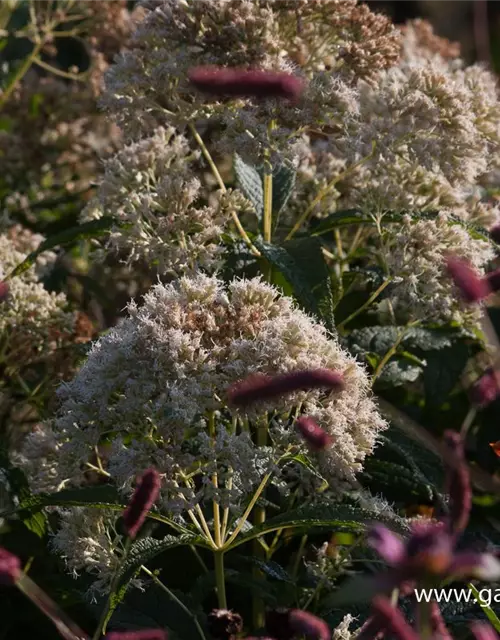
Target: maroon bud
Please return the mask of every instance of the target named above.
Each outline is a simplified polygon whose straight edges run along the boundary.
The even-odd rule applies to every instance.
[[[309,446],[314,450],[319,451],[324,449],[333,443],[333,437],[327,433],[320,427],[317,424],[311,417],[305,416],[301,416],[295,423],[302,436]]]
[[[460,291],[463,299],[468,303],[474,303],[479,301],[488,296],[491,291],[486,280],[480,277],[467,261],[454,257],[450,257],[447,262],[447,269],[449,274]]]
[[[230,640],[236,637],[243,629],[243,621],[240,615],[230,610],[222,609],[214,609],[208,616],[208,628],[211,636],[216,640]]]
[[[297,371],[272,377],[262,374],[255,374],[231,386],[228,392],[228,402],[235,406],[244,407],[256,402],[275,398],[290,393],[301,390],[323,389],[340,391],[343,387],[343,377],[341,373],[327,369]]]
[[[373,617],[380,622],[380,627],[399,640],[419,640],[419,636],[410,626],[399,609],[393,607],[389,599],[382,596],[377,596],[372,600]]]
[[[496,243],[500,244],[500,224],[495,224],[489,231],[490,236]]]
[[[2,547],[0,547],[0,585],[9,586],[14,585],[21,575],[21,564],[19,559],[14,555]]]
[[[265,628],[267,633],[277,640],[291,640],[295,635],[290,623],[290,610],[286,608],[279,608],[267,612],[265,618]]]
[[[498,640],[499,636],[492,626],[485,622],[476,621],[471,624],[470,628],[476,640]]]
[[[236,68],[226,68],[214,66],[193,67],[188,73],[188,77],[191,83],[200,91],[214,95],[221,96],[266,98],[283,98],[295,101],[300,97],[304,87],[304,83],[299,77],[285,73],[279,73],[261,70],[248,70]]]
[[[446,490],[450,497],[450,503],[448,529],[450,533],[459,534],[463,532],[468,524],[470,512],[472,504],[472,496],[469,472],[465,457],[463,441],[461,437],[457,432],[447,430],[444,434],[444,440],[446,445],[450,451],[450,457],[445,462],[447,469],[447,483]],[[454,464],[449,464],[454,461]]]
[[[298,609],[290,610],[289,617],[289,622],[290,628],[294,631],[295,635],[302,635],[313,640],[331,640],[332,633],[327,623],[323,620],[305,611]]]
[[[490,290],[495,292],[500,290],[500,269],[495,270],[485,275],[485,279],[487,283]]]
[[[430,605],[430,619],[431,627],[433,634],[433,638],[439,638],[439,640],[453,640],[446,626],[443,618],[438,604],[436,601],[432,601]]]
[[[158,496],[160,488],[160,477],[158,472],[152,468],[145,471],[141,478],[127,507],[123,514],[123,522],[128,534],[131,538],[135,538],[145,519],[149,510],[156,500]]]
[[[111,632],[105,636],[105,640],[167,640],[167,633],[161,629],[148,629],[150,630],[145,630],[122,632]]]
[[[0,281],[0,302],[2,302],[6,300],[8,296],[10,288],[8,283],[4,281]]]
[[[469,392],[470,397],[472,402],[480,408],[485,407],[496,399],[500,392],[500,382],[499,378],[500,374],[491,368],[478,380],[473,385]]]

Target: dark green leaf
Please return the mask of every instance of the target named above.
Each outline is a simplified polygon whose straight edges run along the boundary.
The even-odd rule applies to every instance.
[[[272,215],[277,217],[273,227],[276,227],[279,215],[287,203],[291,195],[292,195],[296,179],[296,170],[292,167],[283,164],[273,172],[272,197]]]
[[[449,347],[436,351],[432,351],[426,354],[427,365],[424,371],[424,385],[426,401],[430,406],[440,406],[447,398],[450,393],[458,382],[468,360],[470,354],[468,345],[462,342],[458,342]]]
[[[234,168],[237,186],[245,196],[253,205],[259,217],[263,215],[264,200],[263,191],[263,185],[261,175],[258,169],[251,165],[244,162],[242,158],[236,153],[234,156]]]

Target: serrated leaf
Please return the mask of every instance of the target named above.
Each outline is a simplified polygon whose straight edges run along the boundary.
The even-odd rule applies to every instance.
[[[299,304],[308,312],[325,322],[328,328],[333,329],[333,300],[331,288],[330,272],[322,254],[321,244],[316,238],[305,238],[288,242],[281,246],[257,240],[256,245],[266,259],[280,272],[290,285]]]
[[[430,485],[422,474],[417,472],[410,464],[406,466],[385,460],[380,460],[373,457],[367,460],[363,474],[366,477],[379,481],[382,485],[387,487],[387,491],[384,492],[390,501],[397,500],[396,495],[401,497],[405,501],[412,497],[415,502],[422,500],[432,501],[434,494],[433,487]],[[369,487],[375,492],[380,492],[380,487]]]
[[[292,195],[296,180],[296,170],[292,167],[283,164],[273,171],[272,198],[272,215],[277,217],[273,227],[277,227],[278,216],[286,205],[291,195]]]
[[[447,398],[449,394],[457,384],[469,358],[469,347],[462,342],[458,342],[449,347],[447,347],[439,351],[429,352],[426,356],[427,365],[424,370],[424,385],[426,402],[431,406],[440,406]]]
[[[313,506],[308,506],[293,510],[270,519],[260,526],[254,526],[252,530],[245,534],[240,534],[232,544],[233,548],[263,535],[282,529],[295,529],[301,531],[315,528],[339,531],[350,531],[361,532],[365,530],[367,524],[376,520],[404,533],[408,533],[408,528],[402,519],[396,516],[373,512],[356,506],[341,504],[343,505]]]
[[[291,577],[285,569],[278,563],[274,561],[263,561],[258,558],[253,557],[252,562],[260,568],[263,573],[274,579],[283,582],[294,583]]]
[[[103,217],[98,220],[94,220],[71,228],[49,237],[44,241],[7,275],[6,279],[21,275],[31,267],[42,253],[53,248],[63,246],[67,246],[84,239],[95,238],[104,234],[110,230],[115,223],[114,219],[110,217]]]
[[[312,235],[316,236],[330,232],[335,229],[343,226],[347,226],[355,224],[362,224],[373,223],[373,218],[369,215],[357,209],[349,209],[335,212],[322,219],[312,230]]]
[[[404,359],[395,357],[386,363],[376,381],[377,389],[398,387],[410,383],[414,382],[422,375],[423,368]]]
[[[169,535],[160,540],[149,537],[142,538],[133,543],[128,554],[126,561],[120,569],[118,573],[118,584],[123,584],[128,582],[141,567],[162,553],[170,549],[181,546],[198,545],[206,546],[202,538],[194,534],[183,534],[178,536]]]
[[[234,168],[237,186],[245,196],[253,205],[259,218],[263,215],[264,201],[262,177],[258,169],[252,165],[248,164],[236,153],[234,156]]]

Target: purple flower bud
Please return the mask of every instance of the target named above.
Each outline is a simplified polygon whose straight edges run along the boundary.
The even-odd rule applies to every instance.
[[[21,564],[19,559],[14,555],[2,547],[0,547],[0,585],[9,586],[14,585],[21,575]]]
[[[145,471],[141,478],[127,507],[123,514],[123,522],[128,534],[131,538],[135,538],[145,519],[149,510],[156,500],[158,496],[160,488],[160,477],[158,472],[152,468]]]
[[[267,400],[300,390],[325,389],[339,391],[343,389],[343,377],[341,373],[327,369],[308,370],[298,371],[272,377],[262,374],[255,374],[231,386],[228,392],[228,402],[235,406],[244,407],[258,401]]]
[[[124,632],[111,632],[105,636],[105,640],[167,640],[167,633],[161,629],[150,629],[148,630],[144,630]]]
[[[486,280],[480,277],[467,261],[456,257],[450,257],[447,262],[447,269],[455,284],[459,289],[464,300],[468,303],[474,303],[479,301],[488,296],[491,291]]]
[[[485,275],[485,279],[487,283],[490,290],[493,291],[498,291],[500,288],[500,268]]]
[[[461,437],[458,433],[451,431],[446,431],[444,435],[444,440],[446,445],[450,450],[450,459],[445,463],[447,467],[447,485],[446,490],[450,497],[450,510],[448,524],[448,528],[449,532],[456,535],[462,533],[465,529],[469,520],[469,517],[472,504],[472,495],[469,472],[465,458],[463,441]],[[452,466],[448,463],[454,459],[456,463]]]
[[[8,283],[4,281],[0,281],[0,302],[2,302],[6,300],[9,294],[9,292],[10,288]]]
[[[408,577],[419,578],[417,577],[428,578],[442,577],[448,574],[453,558],[454,541],[442,523],[434,524],[426,524],[417,523],[412,528],[412,533],[406,545],[405,571]]]
[[[394,533],[382,525],[376,524],[369,531],[367,539],[368,544],[391,566],[397,566],[405,558],[405,546],[402,540]]]
[[[490,228],[489,232],[490,236],[495,242],[500,244],[500,224],[497,224]]]
[[[481,408],[485,407],[496,399],[500,393],[500,374],[496,371],[490,368],[480,379],[476,381],[469,391],[471,402]]]
[[[325,621],[305,611],[296,609],[290,611],[289,618],[290,627],[296,635],[302,635],[313,640],[331,640],[332,633]]]
[[[499,636],[492,626],[485,622],[476,621],[471,624],[470,628],[473,634],[477,640],[499,640]]]
[[[486,581],[498,580],[500,577],[500,562],[494,555],[485,553],[479,553],[472,551],[466,551],[455,554],[453,562],[449,570],[449,575],[459,579],[464,578],[474,578]]]
[[[443,618],[438,604],[436,601],[432,601],[430,605],[430,618],[431,626],[433,634],[433,638],[439,638],[439,640],[453,640],[447,628]]]
[[[392,606],[390,600],[382,596],[377,596],[372,600],[373,617],[379,621],[383,629],[399,640],[419,640],[418,634],[412,629],[403,616],[400,610]]]
[[[239,614],[227,609],[214,609],[208,616],[208,628],[211,636],[217,640],[230,640],[236,637],[243,629],[243,622],[242,618]]]
[[[332,444],[334,440],[332,436],[330,435],[320,427],[317,424],[311,417],[306,416],[302,416],[295,423],[298,430],[311,449],[318,451],[323,450]]]
[[[218,96],[269,98],[283,98],[295,101],[299,98],[304,88],[304,83],[299,77],[285,73],[279,73],[260,70],[249,70],[234,68],[226,68],[214,66],[203,66],[191,69],[188,74],[189,81],[200,91]]]

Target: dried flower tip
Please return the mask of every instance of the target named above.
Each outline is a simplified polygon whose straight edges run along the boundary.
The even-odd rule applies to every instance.
[[[189,79],[194,86],[201,91],[215,95],[221,96],[265,98],[270,97],[283,98],[295,101],[299,98],[303,90],[304,85],[302,79],[290,74],[256,70],[232,69],[213,66],[203,66],[191,69],[188,74]]]
[[[460,291],[463,299],[468,303],[474,303],[479,301],[488,296],[490,291],[487,281],[478,275],[468,262],[456,257],[448,258],[447,265],[447,269],[449,274]]]
[[[150,629],[148,630],[144,630],[124,632],[111,632],[105,636],[105,640],[167,640],[167,633],[161,629]]]
[[[450,450],[450,457],[445,463],[448,468],[447,475],[447,491],[450,497],[450,508],[448,529],[450,533],[457,534],[465,530],[468,522],[472,503],[472,496],[469,471],[465,459],[463,440],[457,432],[451,431],[446,431],[444,435],[444,440],[446,445]],[[453,460],[454,464],[450,464]]]
[[[476,405],[481,408],[485,407],[496,399],[500,392],[499,375],[497,371],[490,369],[477,381],[475,383],[470,390],[471,401]]]
[[[0,302],[2,302],[6,300],[9,293],[9,285],[7,282],[3,281],[1,282],[0,283]]]
[[[301,416],[296,422],[297,427],[304,439],[311,448],[317,451],[322,450],[331,445],[334,438],[321,428],[317,424],[311,417],[305,416]]]
[[[286,394],[301,390],[324,389],[339,390],[343,389],[343,377],[341,373],[327,369],[310,370],[298,371],[274,377],[259,374],[251,376],[231,387],[228,393],[228,399],[231,405],[243,407],[258,401],[268,400]]]
[[[242,618],[239,614],[227,609],[215,609],[208,615],[208,626],[210,634],[215,640],[229,640],[233,638],[243,630],[243,622]]]
[[[289,618],[290,627],[296,635],[302,635],[313,640],[330,640],[332,635],[328,625],[325,621],[305,611],[296,609],[290,611]]]
[[[155,469],[149,469],[144,472],[126,509],[123,514],[123,522],[128,534],[131,538],[135,538],[144,521],[149,510],[156,500],[158,496],[160,488],[160,477],[158,473]]]
[[[0,585],[12,586],[17,581],[21,574],[21,564],[19,559],[4,548],[0,547]]]
[[[289,640],[294,637],[295,633],[290,624],[290,609],[284,608],[278,608],[266,612],[265,619],[265,629],[268,634],[277,640]]]
[[[383,629],[387,631],[396,638],[400,640],[419,640],[418,634],[409,626],[400,610],[392,606],[390,600],[382,596],[376,596],[372,602],[372,607],[374,612],[374,616],[380,623]]]
[[[485,622],[476,621],[471,624],[470,628],[476,640],[498,640],[499,636],[493,628],[492,626]]]

